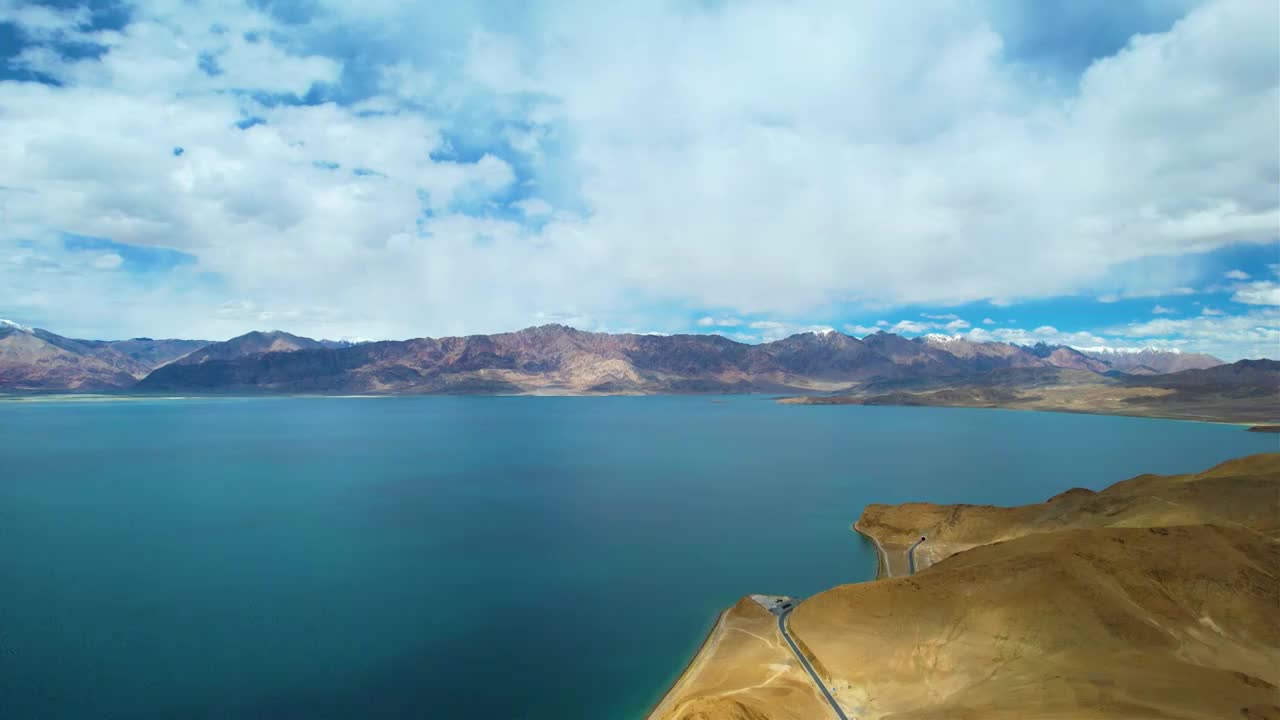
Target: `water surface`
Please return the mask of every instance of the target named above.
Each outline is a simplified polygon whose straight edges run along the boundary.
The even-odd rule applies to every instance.
[[[875,552],[848,529],[866,503],[916,500],[1009,504],[1039,501],[1072,486],[1099,488],[1141,472],[1192,472],[1233,456],[1276,449],[1276,438],[1230,426],[1081,415],[929,408],[780,406],[760,397],[534,398],[427,397],[362,399],[278,398],[113,402],[0,403],[0,716],[18,718],[341,718],[361,716],[551,720],[641,717],[692,655],[719,610],[750,591],[802,595],[874,575]]]

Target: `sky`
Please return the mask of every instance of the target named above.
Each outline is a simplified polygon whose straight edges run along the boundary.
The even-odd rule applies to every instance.
[[[1280,354],[1280,4],[1256,0],[829,2],[415,2],[311,0],[100,2],[0,0],[0,317],[80,338],[189,337],[220,340],[252,330],[281,329],[311,337],[388,339],[498,332],[553,322],[601,332],[715,332],[749,343],[825,327],[860,336],[879,330],[1085,347],[1162,347],[1209,352],[1227,360]]]

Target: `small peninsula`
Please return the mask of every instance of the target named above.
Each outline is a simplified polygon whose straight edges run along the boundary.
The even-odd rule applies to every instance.
[[[949,718],[1189,718],[1280,718],[1280,627],[1274,622],[1280,599],[1280,452],[1235,459],[1193,475],[1135,477],[1096,492],[1076,487],[1039,504],[1011,507],[915,503],[867,506],[854,527],[881,548],[880,580],[835,587],[798,603],[785,619],[789,633],[839,708],[829,706],[815,683],[804,688],[802,664],[781,637],[782,624],[760,602],[748,597],[726,611],[686,672],[650,716],[651,720],[770,720],[848,716],[859,720]],[[916,573],[911,575],[906,550],[918,544],[913,553]]]

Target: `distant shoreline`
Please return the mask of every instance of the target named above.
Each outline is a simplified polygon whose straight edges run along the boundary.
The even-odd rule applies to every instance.
[[[779,396],[775,393],[738,393],[730,395],[695,393],[642,393],[634,394],[572,393],[554,394],[545,392],[500,394],[467,393],[463,394],[436,393],[340,394],[310,393],[196,394],[175,395],[126,393],[33,393],[0,393],[0,403],[100,403],[154,401],[282,399],[374,399],[430,397],[437,398],[523,398],[694,397],[723,402],[724,398],[745,396],[771,400],[780,405],[888,407],[1009,411],[1119,417],[1201,423],[1242,427],[1250,432],[1271,434],[1280,432],[1280,424],[1245,420],[1215,419],[1156,414],[1146,414],[1031,407],[977,407],[954,405],[911,405],[869,404],[853,402],[813,402],[808,400],[828,397],[819,395]]]
[[[827,396],[807,395],[775,398],[778,404],[808,406],[910,407],[919,408],[982,410],[1053,413],[1062,414],[1119,417],[1180,421],[1246,427],[1249,431],[1272,433],[1280,432],[1280,425],[1254,420],[1230,419],[1213,419],[1201,417],[1191,417],[1168,414],[1125,412],[1113,412],[1103,409],[1091,410],[1043,407],[979,406],[935,404],[910,404],[870,403],[843,401],[821,401]]]

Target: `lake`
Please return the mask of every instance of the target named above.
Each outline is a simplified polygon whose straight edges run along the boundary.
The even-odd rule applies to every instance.
[[[696,650],[720,610],[752,591],[807,596],[833,585],[873,578],[875,551],[849,529],[866,503],[916,501],[1012,504],[1041,501],[1074,485],[1097,489],[1137,474],[1197,471],[1229,457],[1278,449],[1276,438],[1230,426],[1129,418],[966,409],[777,405],[763,397],[415,397],[411,398],[286,398],[0,403],[0,716],[8,718],[285,718],[408,717],[552,720],[643,717]]]

